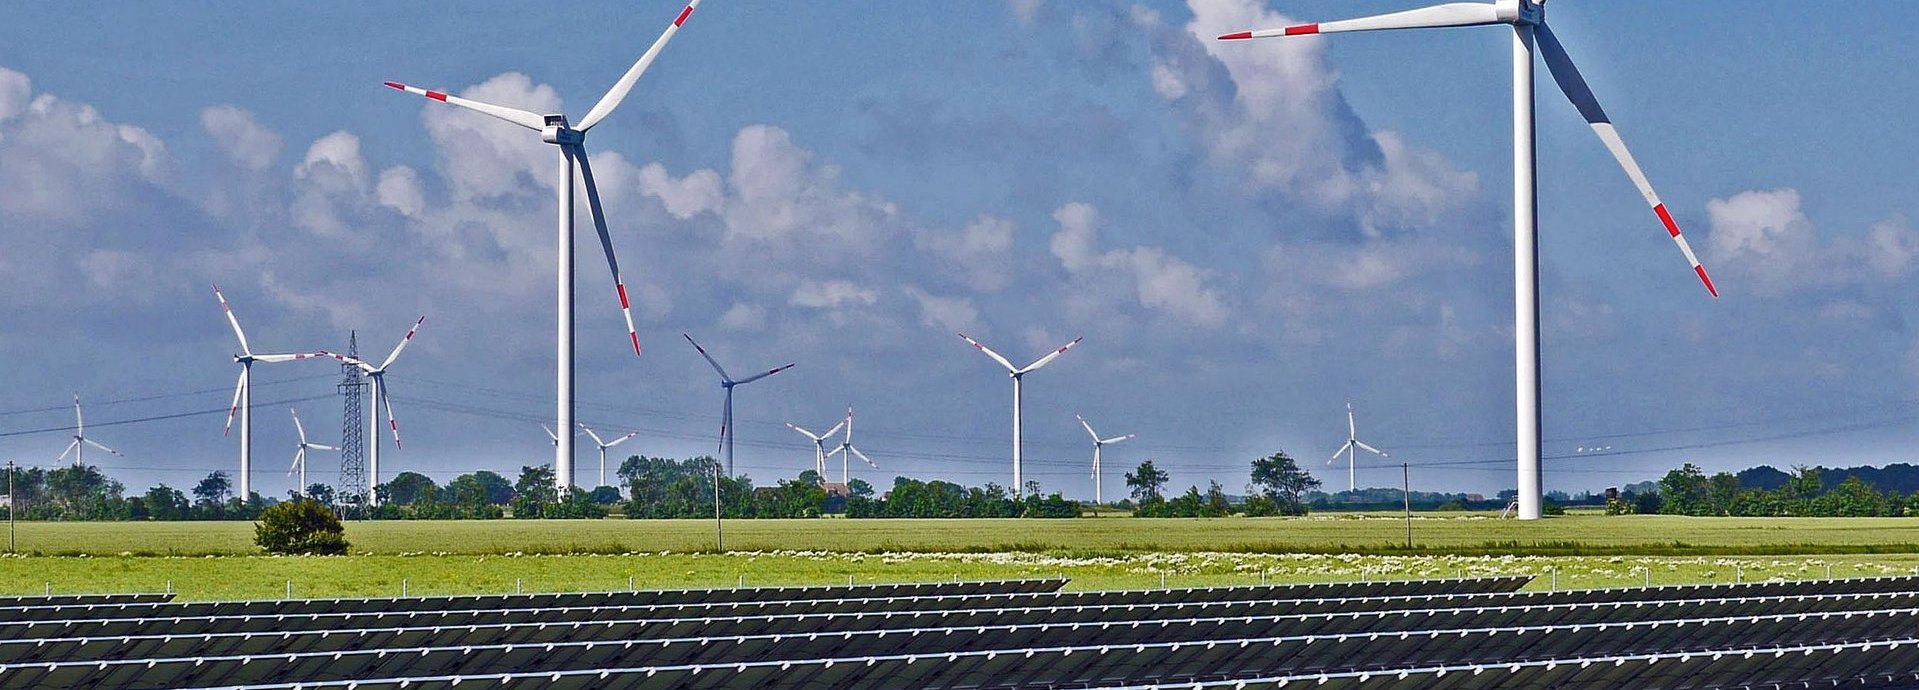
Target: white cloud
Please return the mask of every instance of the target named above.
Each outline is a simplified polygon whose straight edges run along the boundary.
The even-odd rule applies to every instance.
[[[757,331],[764,327],[766,316],[766,310],[759,306],[746,303],[734,303],[721,317],[719,323],[725,329],[736,331]]]
[[[1040,9],[1042,0],[1010,0],[1010,5],[1016,17],[1021,23],[1029,26],[1035,23]]]
[[[878,301],[878,292],[843,280],[833,280],[823,281],[807,280],[802,282],[789,299],[789,305],[818,309],[836,309],[849,305],[871,305]]]
[[[90,105],[65,101],[47,94],[31,97],[22,109],[20,101],[31,96],[28,81],[16,71],[0,75],[0,106],[13,115],[0,120],[0,210],[40,220],[79,223],[105,216],[128,203],[143,190],[161,190],[169,181],[173,163],[162,142],[142,128],[107,121]]]
[[[729,237],[746,240],[770,240],[802,235],[828,237],[858,246],[876,242],[899,213],[893,205],[860,192],[842,190],[837,166],[813,164],[813,153],[794,144],[787,130],[767,125],[754,125],[743,128],[734,139],[730,181],[731,193],[724,213]]]
[[[418,172],[408,166],[399,166],[381,171],[376,187],[376,192],[380,204],[408,217],[418,217],[427,209],[427,203]]]
[[[551,197],[559,180],[559,156],[554,147],[541,141],[538,136],[517,126],[476,112],[421,99],[422,117],[454,199],[464,201],[523,196],[539,192]],[[459,93],[464,98],[541,113],[560,112],[561,101],[550,85],[536,85],[526,75],[509,71]]]
[[[659,198],[667,211],[677,219],[685,220],[704,212],[716,212],[721,209],[725,191],[720,177],[715,171],[703,169],[676,180],[659,163],[650,163],[640,170],[640,188],[644,194]]]
[[[0,120],[10,119],[24,112],[31,98],[31,82],[26,74],[0,67]]]
[[[923,230],[915,239],[916,246],[935,255],[971,289],[982,292],[995,292],[1004,288],[1013,278],[1014,261],[1011,252],[1016,223],[1009,219],[983,213],[958,232]]]
[[[1051,252],[1075,278],[1090,278],[1119,277],[1132,287],[1131,299],[1141,306],[1199,326],[1216,327],[1223,324],[1229,313],[1218,291],[1207,284],[1211,273],[1170,255],[1160,248],[1145,246],[1101,252],[1097,247],[1098,210],[1090,204],[1075,202],[1058,208],[1053,215],[1061,229],[1049,241]],[[1095,286],[1088,284],[1083,289],[1098,290]]]
[[[908,286],[903,290],[915,300],[919,307],[919,320],[921,324],[948,331],[959,332],[971,329],[977,334],[984,334],[979,318],[978,310],[970,300],[964,297],[936,296],[916,287]]]
[[[251,112],[231,105],[205,107],[201,112],[200,121],[202,126],[229,160],[247,170],[258,171],[267,169],[277,157],[282,146],[282,139],[278,134],[258,123]]]
[[[1803,211],[1801,193],[1791,188],[1745,191],[1728,198],[1711,200],[1706,203],[1711,232],[1707,242],[1709,269],[1722,266],[1734,284],[1745,283],[1761,294],[1778,295],[1813,288],[1867,284],[1899,279],[1910,273],[1919,255],[1919,235],[1904,218],[1894,218],[1872,225],[1863,236],[1835,235],[1822,241],[1821,232]]]
[[[303,160],[294,170],[295,187],[298,191],[291,209],[292,220],[295,225],[323,237],[336,240],[365,236],[355,221],[370,202],[365,193],[368,183],[366,162],[361,153],[358,137],[344,130],[321,137],[310,146]]]

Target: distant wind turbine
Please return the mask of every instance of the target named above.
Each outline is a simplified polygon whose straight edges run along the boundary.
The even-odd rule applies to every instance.
[[[1348,402],[1349,439],[1339,448],[1328,462],[1329,465],[1336,461],[1342,453],[1347,454],[1349,474],[1349,491],[1356,491],[1356,452],[1361,449],[1378,455],[1382,457],[1389,457],[1389,454],[1358,440],[1356,436],[1356,426],[1353,410],[1350,402]]]
[[[960,337],[1006,369],[1013,383],[1012,451],[1013,469],[1013,495],[1017,499],[1023,490],[1022,459],[1023,452],[1021,407],[1022,403],[1022,381],[1024,376],[1045,366],[1083,340],[1081,336],[1022,368],[1014,366],[1008,359],[963,333],[958,333]]]
[[[76,419],[75,432],[72,436],[72,441],[56,460],[64,460],[69,453],[74,454],[74,462],[75,466],[84,465],[83,459],[84,447],[90,445],[104,451],[117,456],[124,456],[120,452],[93,440],[86,438],[84,428],[84,422],[79,395],[75,392],[74,397],[74,404]]]
[[[728,475],[734,475],[734,440],[736,432],[733,426],[733,399],[735,387],[757,381],[791,368],[796,364],[790,363],[738,380],[732,379],[718,362],[687,334],[682,335],[689,342],[720,376],[720,384],[725,393],[719,448],[724,454],[725,470]]]
[[[1494,25],[1512,27],[1513,126],[1515,238],[1515,344],[1517,428],[1517,502],[1519,519],[1540,519],[1542,503],[1541,483],[1540,360],[1536,150],[1534,107],[1534,60],[1535,40],[1555,81],[1633,182],[1707,291],[1716,298],[1719,293],[1673,219],[1562,45],[1547,25],[1543,0],[1499,0],[1490,3],[1457,2],[1368,17],[1223,34],[1220,41],[1378,30]]]
[[[273,363],[293,361],[324,356],[325,353],[257,354],[252,351],[247,338],[229,304],[216,283],[213,288],[217,298],[239,342],[241,352],[233,355],[233,361],[242,366],[226,422],[226,434],[231,432],[236,412],[240,420],[240,453],[239,494],[244,502],[251,495],[250,475],[251,465],[251,368],[256,363]]]
[[[627,293],[615,255],[597,189],[583,144],[586,133],[615,110],[702,0],[690,0],[655,41],[586,114],[575,127],[564,114],[542,114],[486,103],[396,82],[384,82],[389,87],[478,112],[539,133],[540,140],[558,146],[562,152],[558,185],[558,251],[556,428],[571,429],[575,427],[574,362],[574,184],[576,173],[586,192],[588,204],[613,279],[635,356],[641,353]],[[554,467],[556,488],[563,493],[574,486],[573,441],[572,435],[556,438]]]
[[[1096,504],[1103,504],[1101,457],[1101,451],[1104,445],[1110,445],[1133,439],[1137,435],[1131,434],[1103,439],[1090,425],[1084,417],[1076,414],[1076,417],[1091,437],[1093,441],[1092,477],[1095,482]]]
[[[600,465],[599,470],[599,482],[596,486],[606,486],[607,460],[607,450],[635,437],[638,432],[630,432],[611,441],[605,441],[586,425],[580,423],[579,428],[587,434],[595,442],[598,452]],[[549,429],[549,436],[553,435]]]
[[[358,367],[371,379],[373,405],[369,410],[369,419],[377,429],[379,413],[383,408],[397,449],[401,448],[401,440],[390,400],[388,384],[384,380],[384,376],[416,334],[426,317],[422,315],[382,363],[377,366],[355,357],[330,353],[322,353],[335,359]],[[380,468],[379,464],[380,444],[376,437],[368,446],[368,487],[379,486]],[[377,492],[369,496],[369,504],[378,505]]]
[[[813,441],[816,448],[814,470],[824,481],[827,476],[826,460],[827,454],[826,448],[827,439],[839,431],[848,421],[843,419],[828,431],[817,435],[810,431],[789,422],[785,425]]]
[[[849,405],[847,415],[842,423],[844,427],[844,437],[839,447],[827,455],[828,459],[833,455],[839,455],[842,462],[841,484],[846,485],[850,482],[849,461],[848,455],[856,455],[872,468],[879,469],[878,465],[850,442],[853,424],[853,409]],[[829,431],[828,436],[833,432]]]
[[[292,466],[289,471],[290,475],[297,471],[299,478],[299,486],[298,493],[303,497],[311,498],[308,492],[307,463],[308,450],[339,450],[331,446],[309,442],[296,410],[289,408],[299,439],[296,453]]]

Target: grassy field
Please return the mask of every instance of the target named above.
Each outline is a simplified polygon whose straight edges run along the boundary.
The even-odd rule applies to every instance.
[[[1526,524],[1474,516],[1414,518],[1415,550],[1404,550],[1405,521],[1389,516],[1337,516],[1291,519],[1142,520],[1115,518],[1072,520],[847,520],[735,521],[727,523],[727,553],[714,553],[711,521],[530,521],[349,523],[354,556],[329,558],[258,556],[250,523],[20,523],[17,556],[0,558],[0,594],[172,590],[189,600],[286,597],[289,582],[296,597],[594,590],[732,586],[891,582],[1055,576],[1071,577],[1075,589],[1147,588],[1246,584],[1529,574],[1538,588],[1567,588],[1814,578],[1910,574],[1919,566],[1919,519],[1774,519],[1570,516]]]

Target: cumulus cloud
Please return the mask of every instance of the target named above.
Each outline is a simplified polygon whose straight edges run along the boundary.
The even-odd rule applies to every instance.
[[[1058,208],[1053,215],[1060,227],[1049,242],[1049,248],[1067,272],[1075,277],[1095,279],[1093,283],[1105,283],[1100,278],[1117,279],[1131,288],[1131,298],[1140,306],[1199,326],[1216,327],[1225,321],[1229,312],[1217,290],[1209,285],[1210,273],[1155,247],[1139,247],[1102,251],[1097,246],[1099,218],[1098,210],[1090,204],[1075,202]]]
[[[643,194],[659,198],[667,211],[677,219],[685,220],[705,212],[716,212],[721,209],[724,196],[723,184],[719,175],[711,170],[700,170],[676,180],[659,163],[650,163],[640,170],[640,188]]]
[[[31,98],[31,81],[25,74],[5,68],[0,68],[0,120],[10,119],[24,112]]]
[[[1807,289],[1881,283],[1906,277],[1919,259],[1919,235],[1905,218],[1893,218],[1874,224],[1862,235],[1831,235],[1822,241],[1821,232],[1804,212],[1800,192],[1789,188],[1745,191],[1727,198],[1711,200],[1706,204],[1711,233],[1708,239],[1708,256],[1714,268],[1722,266],[1735,281],[1747,283],[1762,294],[1779,295]]]
[[[293,171],[298,192],[290,211],[295,225],[328,239],[346,239],[360,235],[355,224],[356,214],[366,207],[367,164],[361,152],[358,136],[342,131],[325,135],[310,145],[303,160]]]
[[[1134,22],[1152,33],[1154,59],[1149,74],[1155,91],[1180,112],[1210,164],[1241,180],[1245,194],[1277,195],[1331,213],[1347,215],[1368,235],[1431,224],[1478,194],[1477,175],[1454,169],[1435,153],[1414,148],[1392,133],[1369,131],[1337,89],[1336,73],[1324,60],[1322,44],[1312,41],[1274,41],[1252,46],[1214,40],[1219,34],[1248,27],[1288,25],[1295,22],[1255,0],[1187,0],[1194,18],[1179,31],[1163,26],[1155,12],[1134,12]]]
[[[919,308],[919,322],[923,325],[949,331],[959,332],[971,329],[976,333],[984,334],[979,318],[979,311],[969,298],[955,296],[939,296],[931,294],[917,287],[907,286],[902,290],[915,300]]]
[[[789,305],[817,309],[838,309],[845,306],[873,305],[878,299],[878,293],[873,290],[861,287],[851,282],[842,280],[829,280],[825,281],[807,280],[802,282],[789,299]]]
[[[725,329],[735,331],[756,331],[763,328],[766,318],[766,310],[759,306],[746,303],[735,303],[721,316],[719,323]]]
[[[1004,288],[1013,278],[1014,261],[1011,252],[1016,224],[1013,220],[990,215],[980,215],[959,231],[923,230],[915,240],[916,246],[937,256],[970,288],[982,292],[995,292]]]
[[[163,191],[174,164],[163,143],[143,128],[110,122],[90,105],[63,100],[49,94],[31,95],[29,81],[17,72],[6,71],[0,75],[0,113],[11,114],[0,120],[0,210],[39,220],[78,223],[106,216],[148,190]]]
[[[278,134],[258,123],[251,112],[231,105],[219,105],[203,109],[200,116],[201,127],[214,139],[216,144],[229,160],[245,169],[257,172],[268,168],[277,157],[282,146],[282,139]]]

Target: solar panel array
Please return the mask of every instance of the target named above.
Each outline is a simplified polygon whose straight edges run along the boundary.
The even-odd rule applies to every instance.
[[[24,598],[0,600],[0,688],[607,688],[1205,688],[1760,687],[1844,684],[1848,687],[1919,687],[1919,578],[1898,578],[1522,593],[1526,578],[1480,579],[1109,592],[1060,592],[1063,580],[844,587],[207,603]]]

